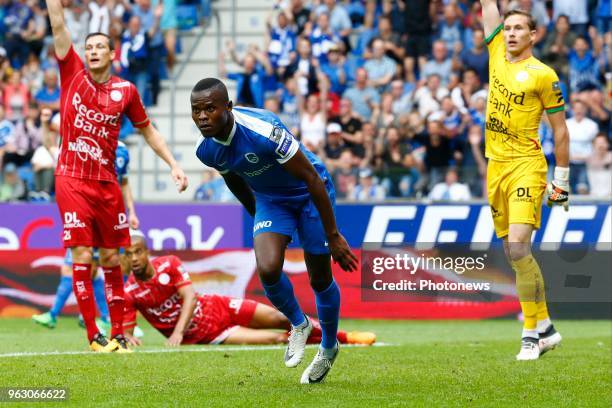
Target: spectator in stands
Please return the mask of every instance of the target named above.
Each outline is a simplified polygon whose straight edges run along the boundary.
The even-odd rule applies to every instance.
[[[219,70],[220,76],[237,81],[237,97],[236,104],[241,105],[262,108],[264,101],[264,78],[266,74],[272,75],[273,71],[271,66],[265,55],[253,46],[250,46],[246,56],[241,61],[237,56],[233,42],[229,41],[226,46],[230,53],[232,60],[237,64],[243,67],[244,71],[228,73],[225,67],[225,54],[220,51],[219,58]]]
[[[7,82],[12,74],[13,70],[10,63],[6,49],[2,46],[0,46],[0,83]],[[0,97],[2,94],[0,88]]]
[[[346,149],[342,136],[342,129],[339,123],[331,122],[327,126],[326,131],[327,137],[322,153],[326,166],[330,172],[333,172],[337,166],[337,163],[342,151]]]
[[[149,69],[149,44],[151,37],[156,32],[159,19],[156,19],[156,24],[148,31],[144,30],[141,24],[141,18],[137,15],[132,15],[128,22],[128,25],[122,36],[121,55],[121,63],[122,71],[128,80],[134,83],[140,95],[144,97],[148,88],[150,67]]]
[[[550,21],[543,0],[514,0],[509,5],[508,9],[520,9],[528,12],[532,15],[536,22],[536,35],[535,42],[536,44],[542,40],[545,34]]]
[[[594,50],[590,50],[588,42],[585,37],[579,37],[574,41],[574,45],[569,55],[569,83],[571,92],[578,92],[587,89],[599,88],[599,67],[597,61],[597,57],[598,53]]]
[[[35,149],[41,144],[42,139],[42,135],[40,119],[40,111],[36,103],[32,102],[29,107],[27,117],[16,122],[15,129],[13,136],[8,142],[4,160],[6,163],[11,162],[20,167],[26,165],[28,165]]]
[[[326,104],[320,99],[320,95],[312,94],[307,97],[304,103],[306,105],[302,107],[301,114],[300,130],[301,142],[311,151],[315,153],[321,150],[325,142],[325,134],[327,119],[326,114],[326,110],[321,107]]]
[[[396,64],[402,64],[405,53],[405,48],[400,35],[392,30],[392,23],[390,18],[383,16],[378,22],[378,29],[377,36],[383,43],[385,51],[387,57],[391,58]]]
[[[570,137],[570,185],[571,189],[579,194],[588,194],[589,188],[586,167],[586,161],[592,155],[593,140],[599,132],[597,123],[587,117],[587,106],[582,102],[577,100],[572,104],[573,117],[567,120],[567,125]]]
[[[341,153],[335,169],[332,173],[332,180],[333,178],[337,198],[347,198],[357,183],[358,175],[358,169],[355,165],[355,159],[350,149],[344,149]]]
[[[297,90],[299,94],[304,95],[319,92],[319,69],[318,60],[312,56],[312,47],[307,37],[301,37],[298,41],[297,52],[298,50],[297,58],[287,68],[285,74],[285,78],[295,76],[297,83]]]
[[[310,9],[304,6],[304,0],[290,0],[290,4],[288,9],[286,9],[290,14],[290,19],[292,23],[296,25],[297,31],[298,36],[302,35],[305,28],[310,19],[311,12]]]
[[[434,73],[428,76],[426,80],[426,85],[419,88],[415,91],[414,97],[414,101],[418,106],[418,112],[424,119],[431,113],[440,109],[440,101],[449,94],[449,90],[441,85],[440,75]]]
[[[368,201],[375,200],[380,201],[386,198],[385,188],[381,185],[374,179],[372,170],[368,168],[364,168],[359,171],[359,179],[358,184],[354,186],[349,196],[349,199],[357,201]]]
[[[427,78],[435,74],[439,76],[441,81],[442,86],[446,87],[449,83],[451,79],[452,69],[452,59],[448,55],[448,50],[445,42],[440,40],[433,42],[432,53],[433,59],[428,60],[425,64],[421,72],[421,79]]]
[[[399,118],[393,111],[393,96],[389,93],[384,93],[381,98],[381,102],[380,109],[374,111],[372,116],[371,121],[379,129],[383,129],[390,126],[397,126],[399,123]]]
[[[42,134],[42,145],[36,148],[31,160],[32,169],[34,173],[34,186],[35,192],[43,192],[50,195],[54,189],[54,172],[57,162],[59,151],[56,140],[56,134],[50,130],[50,124],[52,113],[51,109],[46,108],[41,110],[41,117],[40,115]]]
[[[60,92],[57,73],[56,69],[50,68],[44,72],[44,85],[36,94],[34,98],[35,101],[41,109],[48,108],[54,111],[59,111],[60,105]]]
[[[169,71],[172,72],[175,63],[176,57],[177,31],[178,27],[177,8],[177,0],[152,0],[152,6],[155,10],[159,4],[163,3],[163,13],[160,22],[160,29],[163,35],[166,54],[166,63]]]
[[[610,111],[612,108],[612,98],[607,97],[607,109],[606,106],[606,96],[600,89],[586,89],[573,96],[573,100],[579,100],[585,104],[588,108],[589,112],[588,116],[595,121],[596,121],[601,132],[608,134],[611,132]],[[610,77],[608,81],[612,80]]]
[[[316,20],[316,24],[312,30],[309,37],[312,45],[312,55],[319,60],[320,64],[327,61],[327,55],[330,48],[341,40],[340,36],[332,28],[329,23],[329,13],[324,12],[319,14]]]
[[[233,195],[229,190],[220,174],[212,168],[204,170],[202,174],[202,181],[200,185],[197,189],[193,199],[196,201],[208,201],[229,202],[236,201]]]
[[[427,176],[427,184],[429,191],[435,185],[443,180],[448,167],[454,164],[455,160],[461,158],[460,146],[453,147],[448,138],[444,136],[444,128],[442,122],[432,120],[427,123],[427,135],[416,135],[415,139],[425,147],[424,163]]]
[[[555,20],[561,15],[569,16],[571,27],[571,31],[580,35],[586,35],[589,18],[587,3],[587,0],[553,0],[553,17]]]
[[[22,79],[30,91],[30,94],[36,95],[39,91],[43,89],[44,83],[44,73],[41,68],[40,61],[38,56],[30,53],[28,60],[21,70],[22,74]],[[55,70],[56,76],[57,78],[57,70]],[[56,82],[56,88],[58,85]]]
[[[392,81],[390,87],[390,92],[392,99],[392,110],[395,115],[400,116],[409,113],[413,108],[413,104],[411,92],[407,92],[404,83],[402,79],[397,79]]]
[[[389,196],[396,197],[408,197],[412,192],[412,187],[418,179],[418,173],[415,169],[416,164],[412,155],[410,145],[401,142],[399,130],[392,126],[385,129],[384,140],[379,141],[382,145],[379,156],[376,161],[376,170],[385,177],[382,183],[384,185]]]
[[[13,163],[9,163],[4,166],[3,175],[3,181],[0,185],[0,202],[12,202],[25,200],[27,195],[27,189],[24,181],[20,179],[17,170],[17,166]]]
[[[16,121],[26,117],[28,113],[28,106],[30,99],[30,94],[27,85],[23,82],[20,70],[16,70],[13,71],[8,83],[4,86],[3,95],[3,101],[6,112],[6,116],[9,120]]]
[[[543,45],[543,61],[550,66],[563,77],[568,77],[568,57],[573,45],[578,35],[570,30],[569,18],[565,15],[558,15],[555,25],[555,29],[547,33]]]
[[[4,105],[0,103],[0,169],[2,168],[3,162],[3,157],[5,153],[7,144],[14,138],[15,127],[13,123],[5,118],[5,112]]]
[[[366,61],[363,68],[367,71],[369,80],[367,85],[376,89],[380,92],[384,92],[396,74],[396,65],[394,61],[385,54],[386,51],[384,43],[381,39],[377,38],[372,41],[372,53],[371,58]]]
[[[444,182],[437,183],[429,193],[428,198],[435,201],[465,201],[470,199],[471,195],[468,186],[459,182],[458,171],[454,168],[449,168],[446,173]]]
[[[340,49],[337,44],[333,44],[329,49],[327,62],[323,63],[320,68],[322,73],[327,77],[330,83],[330,90],[335,94],[341,96],[346,88],[346,79],[347,81],[346,70],[345,57],[341,54]]]
[[[90,16],[88,7],[73,0],[62,0],[62,4],[64,8],[64,19],[68,30],[71,36],[72,42],[78,50],[83,46],[86,37],[89,31],[89,16]]]
[[[404,61],[404,71],[406,82],[415,83],[415,68],[422,70],[425,64],[431,48],[432,22],[433,9],[431,0],[411,0],[405,2],[404,10],[405,14],[405,24],[407,37],[406,50],[406,57]]]
[[[463,70],[462,80],[451,92],[452,101],[462,114],[468,113],[469,108],[473,106],[477,98],[484,98],[486,101],[487,95],[487,91],[483,89],[477,72],[471,68]]]
[[[336,33],[348,44],[348,38],[352,30],[352,25],[350,17],[344,5],[334,0],[324,0],[322,5],[319,6],[315,11],[316,14],[327,13],[329,16],[329,25],[332,31]]]
[[[27,0],[13,0],[7,7],[4,17],[4,25],[7,30],[4,37],[4,46],[7,52],[8,57],[11,61],[12,65],[19,68],[25,63],[30,52],[27,40],[34,24],[34,14],[31,8],[27,4]]]
[[[600,132],[593,141],[593,148],[592,153],[587,160],[587,171],[590,188],[590,195],[599,198],[606,198],[610,199],[612,196],[612,151],[609,150],[610,145],[608,137],[604,134]]]
[[[24,39],[26,42],[28,50],[28,54],[26,57],[26,62],[29,54],[40,55],[44,45],[44,38],[47,33],[48,26],[47,23],[47,12],[41,8],[41,2],[38,0],[28,0],[27,3],[33,13],[33,16],[27,30],[24,34]]]
[[[111,21],[112,12],[111,8],[113,4],[104,0],[92,0],[88,2],[89,18],[89,26],[88,31],[89,33],[100,32],[108,34]],[[128,4],[130,2],[123,2]]]
[[[356,70],[356,78],[355,85],[344,92],[343,98],[350,100],[354,111],[360,116],[362,120],[369,121],[373,110],[378,108],[380,101],[380,95],[376,90],[368,85],[368,73],[363,67]]]
[[[343,98],[340,102],[339,116],[334,119],[341,126],[341,135],[344,147],[351,149],[352,153],[358,158],[364,158],[365,152],[363,141],[362,128],[362,121],[357,114],[353,111],[351,102],[349,99]]]
[[[290,77],[285,79],[284,85],[278,92],[280,105],[281,119],[293,134],[298,134],[299,130],[300,120],[299,116],[298,97],[297,82],[296,78]]]
[[[149,34],[147,55],[149,72],[148,71],[151,88],[151,101],[153,105],[157,105],[158,96],[161,90],[161,73],[164,50],[165,49],[163,36],[160,29],[160,22],[164,9],[163,3],[159,3],[155,8],[151,8],[151,0],[136,0],[136,4],[132,6],[127,2],[123,3],[127,10],[131,12],[133,16],[139,16],[141,28]]]
[[[445,42],[448,49],[454,49],[457,45],[462,43],[463,30],[458,13],[457,14],[456,4],[449,4],[444,7],[443,19],[438,22],[436,37],[439,40]]]
[[[478,76],[481,83],[485,83],[488,82],[488,77],[489,73],[488,68],[488,51],[485,45],[484,31],[479,28],[474,30],[472,36],[473,47],[470,49],[464,49],[461,54],[460,58],[464,69],[472,69]]]
[[[450,138],[454,138],[463,133],[469,121],[469,116],[466,111],[463,115],[454,104],[450,96],[446,96],[442,99],[440,110],[432,114],[429,119],[441,121],[443,125],[445,135]]]
[[[273,26],[272,22],[273,12],[269,15],[266,21],[267,35],[267,47],[268,58],[273,68],[279,75],[283,75],[285,69],[295,57],[296,42],[297,38],[294,27],[289,25],[289,19],[285,13],[281,11],[277,16],[277,24]]]

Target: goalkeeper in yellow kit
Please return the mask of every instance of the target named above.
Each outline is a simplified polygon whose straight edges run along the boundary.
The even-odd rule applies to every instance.
[[[524,317],[521,348],[516,360],[533,360],[560,343],[561,337],[550,321],[546,304],[543,278],[539,267],[531,252],[531,239],[533,230],[540,227],[542,198],[546,193],[548,205],[558,204],[568,208],[569,179],[569,136],[565,121],[564,102],[557,75],[552,69],[533,57],[532,49],[535,38],[535,21],[529,13],[518,10],[510,10],[501,18],[496,0],[481,0],[485,34],[489,52],[489,91],[486,115],[486,155],[488,159],[487,182],[488,197],[497,236],[503,238],[505,251],[516,274],[516,285]],[[554,133],[556,166],[553,180],[548,187],[546,182],[547,166],[538,135],[538,129],[543,111],[547,114]]]

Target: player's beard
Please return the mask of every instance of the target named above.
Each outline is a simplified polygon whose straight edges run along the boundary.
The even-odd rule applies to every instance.
[[[139,268],[134,268],[132,265],[132,272],[137,279],[140,280],[146,280],[147,278],[147,272],[149,264],[148,263],[148,262]]]

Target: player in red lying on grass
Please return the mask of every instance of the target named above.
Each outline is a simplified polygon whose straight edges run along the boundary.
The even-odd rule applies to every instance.
[[[195,292],[188,274],[176,256],[164,256],[150,259],[144,235],[139,231],[131,231],[131,246],[125,251],[126,263],[131,271],[125,286],[125,309],[124,328],[129,342],[133,345],[140,345],[142,341],[131,334],[136,324],[136,311],[140,312],[150,324],[167,338],[166,345],[175,346],[183,344],[267,344],[286,343],[291,326],[289,320],[275,308],[249,299],[240,299],[217,295],[200,295]],[[339,330],[337,335],[338,341],[342,343],[372,345],[375,341],[375,334],[367,332],[347,332]],[[321,342],[321,329],[319,323],[313,318],[313,329],[307,342],[314,344]]]

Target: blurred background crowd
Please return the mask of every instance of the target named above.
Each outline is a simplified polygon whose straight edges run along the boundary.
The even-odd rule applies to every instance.
[[[333,177],[338,198],[347,200],[420,199],[456,201],[485,197],[484,123],[488,85],[488,59],[479,0],[332,1],[285,0],[275,3],[267,19],[267,40],[263,49],[254,44],[240,47],[229,41],[219,57],[219,75],[237,84],[235,104],[268,109],[276,113],[304,145],[323,159]],[[562,82],[570,135],[571,185],[574,194],[611,198],[611,168],[612,164],[610,114],[612,107],[612,41],[610,0],[501,0],[500,9],[520,8],[532,12],[537,22],[535,56],[555,69]],[[0,0],[0,159],[3,168],[0,201],[48,199],[53,192],[53,169],[58,152],[53,115],[59,108],[58,73],[43,0]],[[160,80],[172,73],[177,45],[176,0],[63,0],[68,27],[75,43],[81,47],[88,32],[101,31],[110,34],[118,51],[113,65],[115,73],[135,83],[148,106],[157,104]],[[219,175],[207,170],[195,195],[196,200],[228,201],[232,198]],[[540,129],[542,146],[551,170],[554,166],[553,134],[544,116]],[[232,60],[239,70],[227,70],[225,59]],[[127,121],[123,135],[132,132]]]

